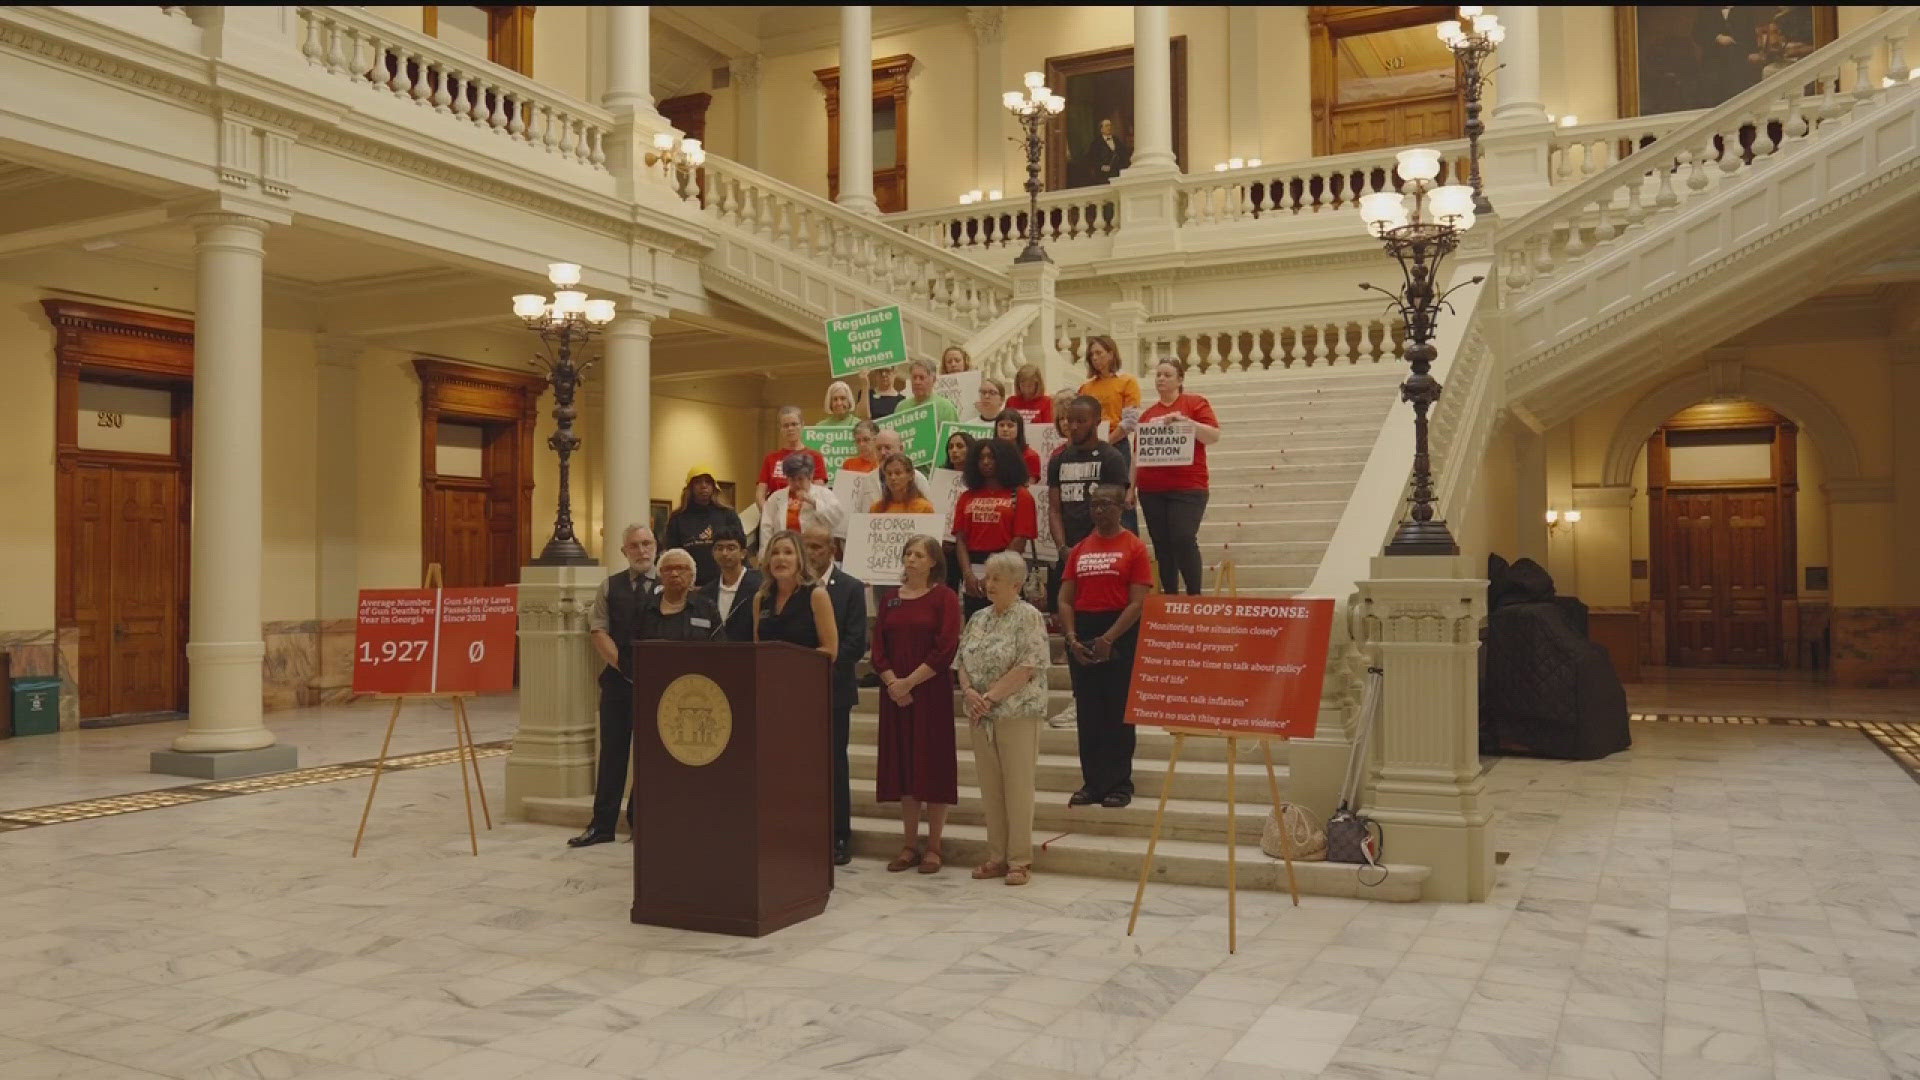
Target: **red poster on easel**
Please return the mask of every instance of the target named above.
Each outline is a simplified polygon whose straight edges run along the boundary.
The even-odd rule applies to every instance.
[[[356,626],[353,688],[356,693],[421,695],[505,691],[513,688],[517,625],[516,594],[512,587],[361,590]]]

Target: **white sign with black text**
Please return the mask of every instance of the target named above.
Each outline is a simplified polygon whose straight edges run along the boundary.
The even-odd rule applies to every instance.
[[[847,515],[848,527],[843,565],[848,573],[871,585],[901,585],[901,560],[906,541],[915,535],[925,535],[938,540],[944,528],[943,520],[935,515],[917,514],[878,514],[857,513]]]
[[[1136,429],[1133,436],[1135,462],[1140,466],[1175,466],[1192,465],[1195,456],[1196,428],[1191,422],[1145,424]]]

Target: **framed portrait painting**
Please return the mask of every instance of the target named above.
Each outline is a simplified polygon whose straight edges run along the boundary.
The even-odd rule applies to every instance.
[[[1046,183],[1049,190],[1096,185],[1110,181],[1131,164],[1134,141],[1134,92],[1133,47],[1123,47],[1048,58],[1045,63],[1047,85],[1066,99],[1065,112],[1049,120],[1046,153]],[[1171,38],[1172,148],[1181,171],[1187,171],[1187,102],[1186,37]]]
[[[1615,6],[1620,115],[1633,116],[1712,108],[1835,39],[1837,28],[1836,6],[1729,5]]]
[[[674,505],[670,500],[650,499],[650,526],[656,537],[663,536]]]

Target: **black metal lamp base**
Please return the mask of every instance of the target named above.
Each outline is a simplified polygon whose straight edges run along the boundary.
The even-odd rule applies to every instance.
[[[1382,553],[1388,556],[1458,556],[1460,551],[1445,522],[1440,520],[1425,522],[1403,520]]]
[[[1018,264],[1037,262],[1051,262],[1050,257],[1037,242],[1030,242],[1027,246],[1014,261]]]
[[[598,560],[591,557],[576,539],[555,537],[549,540],[538,557],[532,560],[532,565],[548,566],[597,565]]]
[[[1474,211],[1477,216],[1490,215],[1494,212],[1491,202],[1483,192],[1476,192],[1474,200]]]

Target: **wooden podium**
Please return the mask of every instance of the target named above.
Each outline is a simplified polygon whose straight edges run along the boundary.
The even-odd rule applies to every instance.
[[[635,643],[633,782],[635,874],[632,922],[711,932],[759,937],[823,912],[833,885],[830,659],[818,651],[782,643],[696,643],[641,641]]]

